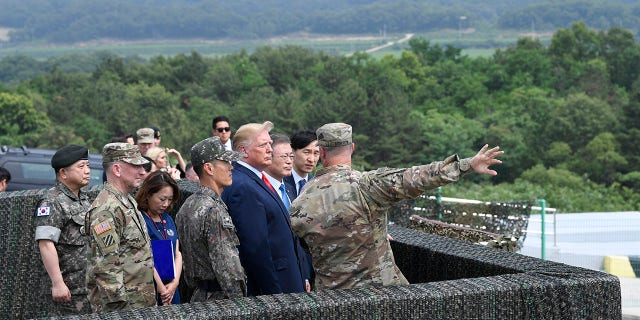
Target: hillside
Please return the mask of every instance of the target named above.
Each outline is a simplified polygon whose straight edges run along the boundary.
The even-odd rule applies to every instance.
[[[601,29],[620,26],[636,34],[640,28],[640,4],[629,0],[599,1],[538,1],[454,0],[450,1],[384,0],[317,1],[309,0],[240,0],[232,2],[196,0],[171,1],[163,0],[131,1],[127,0],[100,1],[73,0],[52,2],[45,0],[0,0],[0,8],[11,8],[0,12],[0,30],[12,29],[8,34],[0,32],[0,46],[8,47],[29,43],[61,43],[72,44],[101,39],[134,40],[165,39],[263,39],[301,32],[316,34],[365,34],[374,35],[416,33],[447,29],[458,30],[472,28],[479,30],[501,29],[540,30],[552,31],[570,26],[574,21],[583,21],[592,28]]]

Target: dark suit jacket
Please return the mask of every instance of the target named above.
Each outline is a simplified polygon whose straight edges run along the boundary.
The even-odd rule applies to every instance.
[[[298,255],[300,259],[301,265],[301,271],[304,278],[309,280],[312,285],[314,284],[315,274],[312,263],[312,259],[307,246],[302,239],[298,239],[300,243],[298,247]],[[297,197],[297,188],[293,175],[284,177],[283,181],[285,185],[286,191],[292,203]],[[314,175],[308,174],[308,180],[312,179]]]
[[[297,186],[294,179],[293,175],[288,176],[284,177],[283,181],[285,185],[287,193],[288,194],[291,201],[293,202],[293,200],[297,198],[298,195],[297,190]],[[314,175],[308,174],[308,180],[312,179]]]
[[[304,292],[304,284],[300,269],[300,263],[298,257],[298,242],[290,227],[289,215],[279,196],[268,188],[262,180],[247,168],[234,162],[232,186],[225,188],[221,197],[228,207],[240,241],[239,253],[241,262],[247,276],[248,295],[256,295],[299,292]]]

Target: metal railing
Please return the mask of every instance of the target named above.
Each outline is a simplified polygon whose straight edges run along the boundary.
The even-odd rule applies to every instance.
[[[556,215],[557,209],[548,207],[545,199],[538,199],[539,206],[532,206],[531,211],[540,211],[540,217],[541,229],[540,233],[541,241],[541,259],[546,261],[546,234],[554,235],[553,236],[554,247],[557,246],[556,239]],[[458,203],[479,204],[484,204],[488,205],[493,203],[489,202],[477,200],[446,197],[441,196],[442,191],[441,187],[437,187],[437,195],[425,197],[428,199],[437,201],[437,203],[446,202]],[[553,233],[546,233],[546,213],[550,211],[553,215]],[[442,219],[441,213],[438,213],[438,218]],[[527,230],[523,230],[523,233],[527,233]]]

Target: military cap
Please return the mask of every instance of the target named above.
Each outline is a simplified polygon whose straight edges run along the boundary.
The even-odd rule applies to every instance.
[[[352,128],[350,125],[343,123],[330,123],[322,126],[316,132],[318,140],[317,145],[325,147],[335,147],[348,145],[352,143]]]
[[[102,152],[102,158],[103,164],[115,162],[120,161],[128,163],[134,165],[143,165],[149,162],[146,159],[142,157],[138,146],[127,143],[109,143],[104,146]]]
[[[51,160],[51,164],[52,168],[56,169],[65,168],[71,165],[80,160],[88,160],[88,149],[86,146],[72,145],[68,145],[63,147],[56,151]]]
[[[205,139],[195,144],[190,151],[192,164],[196,167],[205,163],[210,162],[216,159],[226,161],[236,161],[242,158],[243,154],[239,152],[228,150],[226,150],[219,137],[215,136]]]
[[[136,131],[137,141],[139,143],[153,143],[154,141],[154,130],[151,128],[141,128]]]

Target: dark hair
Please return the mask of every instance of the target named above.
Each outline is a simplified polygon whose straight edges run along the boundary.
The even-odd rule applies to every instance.
[[[122,135],[123,136],[113,136],[111,139],[111,143],[120,142],[126,142],[126,136]]]
[[[272,133],[270,136],[270,137],[272,141],[272,146],[278,145],[281,144],[290,144],[291,142],[288,136],[284,135],[285,134]]]
[[[111,139],[111,141],[112,143],[117,142],[127,142],[127,140],[129,137],[133,138],[133,135],[131,134],[123,134],[125,135],[113,136]]]
[[[167,209],[168,211],[177,202],[180,196],[180,192],[176,181],[166,172],[158,170],[151,173],[146,177],[135,197],[139,210],[147,212],[149,208],[148,199],[154,194],[158,192],[163,188],[167,186],[171,187],[173,191],[173,198]]]
[[[5,168],[4,167],[0,167],[0,182],[4,181],[5,179],[8,184],[11,180],[11,175],[9,171]]]
[[[219,122],[224,121],[230,124],[230,122],[229,118],[223,115],[221,115],[213,118],[212,123],[212,129],[215,130],[216,128],[216,124]]]
[[[185,174],[191,167],[192,169],[193,165],[191,162],[187,162],[187,164],[185,166]]]
[[[302,130],[292,134],[290,138],[291,142],[291,146],[294,151],[300,149],[302,149],[317,139],[316,133],[312,131],[308,130]]]

